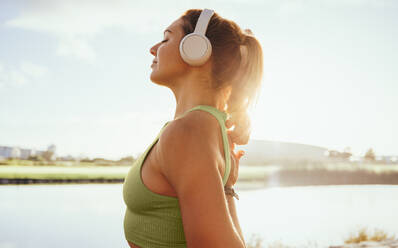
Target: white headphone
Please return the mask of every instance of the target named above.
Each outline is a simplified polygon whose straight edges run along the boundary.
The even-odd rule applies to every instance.
[[[194,32],[184,36],[180,43],[179,50],[180,50],[180,54],[183,60],[190,65],[195,66],[199,66],[204,64],[209,58],[212,52],[212,47],[209,39],[205,36],[208,24],[211,18],[214,13],[214,10],[208,9],[203,9],[196,24]]]

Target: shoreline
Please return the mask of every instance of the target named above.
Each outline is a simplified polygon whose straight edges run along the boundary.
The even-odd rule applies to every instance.
[[[354,172],[330,171],[326,173],[323,171],[288,171],[280,170],[282,171],[272,173],[261,178],[249,179],[245,178],[240,180],[236,183],[236,188],[242,190],[264,188],[283,187],[306,186],[346,185],[398,185],[398,173],[388,174],[373,174],[366,172]],[[102,177],[94,178],[26,178],[0,178],[0,185],[18,185],[41,184],[99,184],[97,183],[106,184],[124,183],[124,177],[112,178],[106,178]]]
[[[300,186],[333,185],[352,185],[375,184],[398,185],[398,168],[392,167],[384,167],[376,166],[369,168],[334,167],[324,168],[319,167],[315,168],[297,167],[293,168],[277,166],[264,166],[262,167],[242,167],[239,171],[239,176],[237,184],[237,188],[262,188],[277,187]],[[43,167],[25,166],[8,166],[4,167],[0,166],[0,185],[40,184],[97,183],[123,183],[128,171],[131,167],[78,167],[73,168],[42,166]]]
[[[24,178],[0,178],[0,185],[22,185],[43,184],[76,184],[76,183],[80,184],[101,183],[123,183],[125,179],[118,179],[120,178],[114,179],[44,179]]]

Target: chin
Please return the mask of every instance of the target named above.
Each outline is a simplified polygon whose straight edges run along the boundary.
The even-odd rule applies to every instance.
[[[166,85],[166,84],[162,78],[157,75],[156,76],[156,72],[152,72],[150,75],[150,80],[154,83],[160,85]]]
[[[164,86],[169,87],[173,85],[176,78],[180,77],[183,73],[180,69],[180,71],[176,70],[158,70],[158,68],[154,68],[151,73],[150,75],[150,79],[153,83]]]

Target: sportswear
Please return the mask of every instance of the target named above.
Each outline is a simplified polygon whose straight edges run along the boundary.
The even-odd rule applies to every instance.
[[[135,160],[125,178],[123,186],[123,199],[127,207],[125,212],[124,221],[124,233],[127,240],[143,248],[177,248],[186,247],[186,243],[178,198],[159,194],[152,191],[143,184],[141,176],[142,165],[147,155],[151,149],[158,140],[162,132],[169,122],[168,120],[164,125],[155,139],[140,157]],[[197,105],[184,113],[183,116],[191,111],[198,110],[206,111],[215,116],[219,123],[221,128],[226,165],[223,181],[224,187],[229,177],[231,164],[229,146],[225,123],[228,114],[212,106],[206,105]]]

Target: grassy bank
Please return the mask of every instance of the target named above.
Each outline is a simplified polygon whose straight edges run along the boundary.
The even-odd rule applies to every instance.
[[[355,166],[343,164],[333,164],[318,166],[311,165],[301,166],[279,166],[275,165],[259,166],[241,166],[239,169],[239,184],[243,187],[256,185],[256,187],[311,185],[366,184],[398,184],[398,166],[394,165],[369,165]],[[45,180],[59,180],[59,182],[70,180],[116,180],[123,181],[131,165],[127,166],[98,166],[81,164],[76,166],[58,166],[6,165],[0,166],[0,182],[13,183],[24,183],[24,180],[43,180],[40,182],[45,182]]]
[[[13,179],[21,179],[25,178],[34,179],[99,179],[123,179],[127,173],[130,166],[81,166],[75,167],[53,166],[0,166],[0,178]]]

